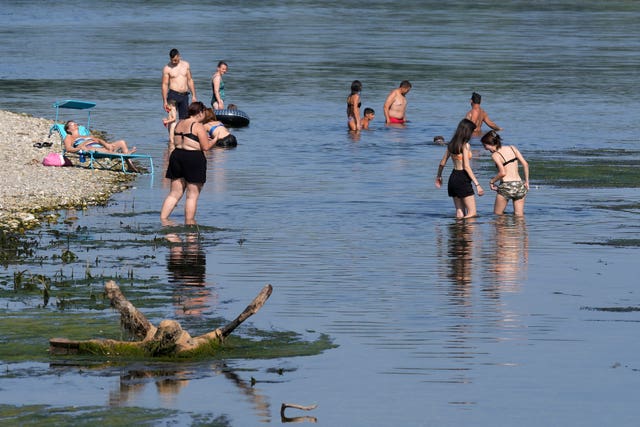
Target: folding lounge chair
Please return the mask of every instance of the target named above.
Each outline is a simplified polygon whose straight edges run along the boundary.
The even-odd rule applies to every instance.
[[[96,165],[104,169],[112,169],[112,165],[108,165],[104,160],[116,160],[123,172],[129,173],[126,167],[126,161],[136,159],[149,161],[149,173],[154,174],[153,158],[149,155],[139,154],[135,153],[131,154],[117,153],[108,153],[90,150],[82,150],[77,153],[81,160],[88,157],[89,163],[88,167],[94,169]],[[49,136],[56,132],[60,135],[63,154],[65,154],[64,140],[67,134],[62,123],[58,123],[59,117],[59,109],[63,108],[67,109],[82,110],[87,110],[87,127],[79,125],[79,134],[85,136],[89,136],[90,110],[97,105],[91,102],[76,100],[66,100],[64,101],[57,101],[52,105],[56,110],[56,114],[55,123],[50,127]]]

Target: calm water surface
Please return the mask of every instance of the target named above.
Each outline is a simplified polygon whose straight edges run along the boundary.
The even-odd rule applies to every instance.
[[[275,286],[272,298],[251,322],[256,328],[294,331],[312,338],[324,332],[339,346],[316,357],[227,361],[235,377],[218,364],[171,367],[172,383],[159,376],[136,381],[139,365],[87,372],[40,363],[3,363],[0,402],[13,405],[133,407],[177,409],[179,424],[200,413],[226,416],[230,425],[280,424],[280,403],[319,404],[310,414],[326,426],[454,425],[635,425],[640,414],[634,393],[640,384],[638,312],[605,312],[586,308],[638,307],[637,245],[604,245],[611,240],[638,241],[639,188],[554,187],[536,173],[536,161],[557,158],[580,162],[578,151],[608,149],[623,153],[611,161],[638,159],[640,36],[638,2],[476,2],[452,7],[435,2],[296,2],[243,2],[239,5],[176,5],[172,2],[66,2],[64,7],[29,1],[3,2],[0,35],[0,108],[53,118],[52,101],[71,98],[97,101],[91,123],[153,155],[158,174],[139,178],[134,188],[116,196],[110,206],[82,212],[73,224],[49,227],[65,233],[80,227],[87,239],[72,249],[87,263],[102,259],[95,273],[162,279],[177,289],[156,308],[162,315],[179,319],[187,327],[206,331],[210,318],[234,318],[266,282]],[[230,63],[225,77],[227,98],[251,116],[251,126],[233,131],[241,142],[236,150],[209,152],[209,177],[197,211],[203,240],[179,250],[135,243],[164,233],[158,221],[159,207],[168,189],[164,179],[166,135],[161,123],[160,72],[174,46],[191,65],[199,100],[210,99],[209,78],[220,58]],[[492,217],[493,194],[478,199],[480,218],[460,224],[453,219],[452,201],[432,184],[443,148],[431,144],[434,135],[449,137],[468,108],[471,91],[479,91],[492,119],[505,128],[503,138],[519,147],[530,161],[533,184],[523,220]],[[346,133],[345,100],[353,79],[363,81],[362,103],[378,112],[372,129],[356,138]],[[387,93],[404,79],[411,80],[407,129],[384,128],[382,106]],[[3,268],[2,275],[9,283],[18,268],[52,276],[61,266],[51,260]],[[494,166],[476,141],[473,169],[484,183],[494,174]],[[8,311],[33,309],[40,301],[6,301]],[[198,291],[182,286],[194,282],[206,285]],[[286,369],[283,377],[272,373],[273,367]],[[116,321],[112,313],[104,313],[106,323]],[[85,31],[73,30],[79,18]],[[183,220],[180,204],[174,219]]]

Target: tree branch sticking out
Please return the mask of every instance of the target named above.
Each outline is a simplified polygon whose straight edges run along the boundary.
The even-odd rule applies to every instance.
[[[226,325],[205,334],[193,338],[176,320],[164,320],[156,327],[123,295],[115,281],[108,281],[105,285],[105,292],[111,302],[111,306],[120,312],[121,324],[138,341],[120,341],[105,339],[98,339],[83,341],[75,341],[62,338],[53,338],[49,341],[51,354],[79,354],[88,353],[95,354],[116,355],[121,354],[128,350],[134,353],[142,353],[147,356],[161,356],[182,355],[203,349],[213,343],[219,344],[247,319],[257,312],[265,303],[270,296],[273,289],[270,284],[264,286],[260,292],[238,317]]]

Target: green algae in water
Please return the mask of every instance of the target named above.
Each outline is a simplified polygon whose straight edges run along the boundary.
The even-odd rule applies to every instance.
[[[628,306],[626,307],[583,307],[579,308],[582,310],[597,311],[606,312],[621,313],[638,312],[640,311],[640,307],[636,307]]]
[[[601,246],[624,247],[640,247],[640,239],[611,239],[606,241],[598,242],[576,242],[576,244],[588,245]]]
[[[95,313],[77,313],[71,314],[43,309],[28,309],[18,313],[14,312],[0,311],[0,360],[7,362],[36,361],[49,362],[48,339],[56,337],[64,337],[82,340],[108,337],[118,337],[122,335],[117,319],[112,316],[100,316]]]
[[[232,425],[226,415],[201,414],[197,415],[175,410],[163,409],[151,409],[135,407],[111,407],[107,408],[94,406],[76,407],[53,407],[44,405],[13,406],[0,404],[0,425],[14,426],[21,425],[27,425],[35,427],[42,426],[89,426],[93,427],[98,425],[104,427],[143,425],[151,426],[156,425],[178,425],[228,427]]]
[[[145,360],[183,362],[187,361],[243,358],[248,359],[262,359],[316,355],[336,347],[327,335],[323,334],[313,341],[304,340],[300,334],[288,331],[261,331],[253,329],[241,336],[243,328],[237,329],[237,335],[231,335],[222,344],[214,342],[210,345],[178,356],[152,357],[138,346],[118,345],[105,351],[103,347],[87,343],[81,348],[88,354],[79,356],[51,356],[48,352],[50,338],[67,338],[73,340],[84,341],[96,339],[128,340],[119,326],[119,318],[110,310],[102,315],[98,313],[68,313],[41,309],[32,309],[15,312],[0,311],[0,360],[7,362],[33,361],[48,362],[52,359],[94,361],[118,361]]]
[[[35,238],[27,238],[15,232],[0,229],[0,265],[6,267],[13,264],[18,264],[29,258],[33,257],[39,243]]]
[[[539,183],[560,187],[575,188],[636,188],[640,186],[640,172],[638,156],[638,152],[623,150],[575,150],[570,152],[555,153],[553,158],[548,157],[541,153],[525,154],[529,164],[532,180]]]

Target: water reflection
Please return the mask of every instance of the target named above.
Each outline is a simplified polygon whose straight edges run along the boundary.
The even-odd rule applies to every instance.
[[[181,235],[177,232],[167,233],[166,238],[172,244],[167,255],[167,269],[169,273],[169,283],[175,285],[174,296],[174,304],[177,315],[200,316],[205,309],[210,309],[212,304],[218,298],[206,284],[206,253],[202,247],[200,235],[196,227]]]
[[[487,278],[486,282],[493,285],[496,291],[517,291],[522,281],[526,279],[526,275],[528,263],[528,236],[525,218],[508,215],[502,215],[496,217],[492,224],[493,228],[494,245],[488,245],[484,258],[487,262],[487,267],[485,271]]]
[[[472,280],[472,263],[474,247],[478,238],[476,231],[476,218],[461,220],[457,220],[449,226],[449,236],[447,254],[447,258],[449,265],[448,276],[452,281],[455,286],[453,293],[460,298],[466,299],[470,293],[470,287]]]
[[[191,371],[174,369],[169,368],[165,369],[138,368],[129,370],[121,375],[118,390],[112,390],[109,394],[109,406],[114,407],[122,406],[135,400],[138,395],[142,394],[149,382],[153,381],[160,397],[166,406],[172,406],[178,393],[187,385],[193,373]]]
[[[177,397],[181,391],[193,381],[197,381],[212,374],[216,376],[221,374],[231,383],[235,385],[240,395],[244,395],[253,408],[256,417],[266,422],[271,420],[271,406],[267,397],[259,392],[259,388],[255,387],[252,381],[244,380],[235,372],[229,368],[224,361],[213,362],[210,366],[192,366],[185,368],[143,366],[130,369],[120,375],[120,380],[117,389],[109,392],[109,407],[118,407],[133,403],[144,393],[148,385],[153,383],[165,407],[174,407],[179,404]]]

